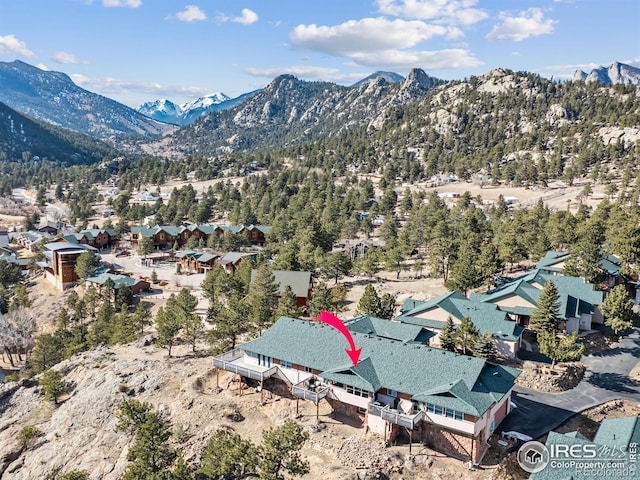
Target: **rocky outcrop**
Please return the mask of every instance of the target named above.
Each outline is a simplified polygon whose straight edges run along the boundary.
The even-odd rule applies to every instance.
[[[601,66],[590,71],[588,74],[581,70],[577,70],[574,74],[573,81],[596,82],[604,84],[613,84],[640,85],[640,69],[617,61],[608,66]]]

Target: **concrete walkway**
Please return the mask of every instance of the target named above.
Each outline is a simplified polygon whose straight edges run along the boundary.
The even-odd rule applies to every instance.
[[[625,399],[640,403],[640,387],[629,380],[628,375],[640,359],[640,329],[635,328],[631,334],[620,340],[616,347],[596,354],[583,357],[581,361],[587,365],[587,371],[583,380],[573,389],[560,393],[545,393],[518,386],[514,388],[512,400],[518,407],[499,425],[497,431],[517,431],[536,438],[555,428],[577,413],[612,400]]]

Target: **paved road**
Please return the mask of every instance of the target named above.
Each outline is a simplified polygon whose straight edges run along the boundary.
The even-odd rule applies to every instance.
[[[611,400],[626,399],[640,403],[640,387],[629,380],[628,374],[640,359],[640,329],[636,328],[632,334],[626,336],[619,342],[617,347],[594,355],[585,356],[582,360],[587,366],[585,377],[575,388],[562,393],[545,393],[517,386],[513,391],[512,400],[518,406],[500,425],[498,431],[517,431],[536,438],[555,428],[575,414]]]

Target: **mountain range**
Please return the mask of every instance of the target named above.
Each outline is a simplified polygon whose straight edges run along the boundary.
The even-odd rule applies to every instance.
[[[213,94],[179,106],[165,99],[140,106],[142,113],[112,100],[80,88],[65,73],[46,71],[19,61],[9,63],[0,62],[0,102],[4,102],[0,143],[7,159],[22,159],[21,152],[79,163],[90,162],[95,156],[77,145],[90,145],[86,137],[74,137],[70,144],[69,130],[49,128],[51,124],[107,140],[111,144],[128,150],[163,156],[200,155],[206,156],[268,148],[281,148],[327,138],[334,138],[360,127],[372,133],[395,121],[413,104],[423,105],[420,115],[432,117],[435,131],[450,129],[454,113],[462,107],[447,106],[462,88],[476,90],[478,96],[493,91],[511,92],[518,84],[510,85],[509,75],[489,76],[486,82],[478,84],[478,78],[468,82],[446,82],[430,76],[420,69],[412,69],[406,78],[391,72],[377,72],[350,86],[343,86],[328,82],[303,81],[291,75],[280,75],[264,88],[232,99],[223,94]],[[579,80],[607,83],[640,83],[640,69],[616,62],[607,68],[603,67],[588,74],[576,74]],[[36,152],[34,141],[49,137],[48,142],[67,149],[66,153]],[[440,99],[442,106],[422,102],[427,96]],[[499,85],[491,83],[494,77],[501,78]],[[182,129],[168,123],[187,124]],[[445,89],[443,95],[437,95],[438,89]],[[101,145],[95,151],[104,152]]]
[[[214,93],[180,105],[174,103],[167,99],[161,99],[143,104],[138,107],[137,111],[149,117],[161,122],[182,126],[192,123],[199,118],[208,114],[214,111],[228,110],[243,102],[259,91],[259,89],[251,92],[245,93],[237,97],[232,98],[223,93]]]
[[[412,69],[404,80],[390,83],[383,75],[374,76],[366,82],[349,87],[327,82],[314,82],[302,81],[291,75],[281,75],[260,91],[241,104],[229,110],[214,112],[183,128],[170,137],[168,142],[156,142],[154,151],[159,152],[168,149],[186,154],[211,154],[233,151],[243,151],[268,147],[281,147],[293,144],[298,144],[325,136],[336,136],[356,127],[368,125],[374,128],[382,123],[390,109],[414,102],[445,82],[430,76],[420,69]]]
[[[582,70],[578,70],[574,73],[573,80],[575,81],[596,82],[604,84],[617,84],[640,85],[640,69],[626,64],[621,63],[616,61],[607,67],[603,66],[591,70],[588,74]]]
[[[156,121],[116,101],[88,91],[78,86],[64,73],[44,70],[20,61],[8,62],[0,62],[0,101],[13,109],[31,117],[72,130],[88,134],[101,139],[115,141],[129,137],[149,139],[172,133],[177,127]]]

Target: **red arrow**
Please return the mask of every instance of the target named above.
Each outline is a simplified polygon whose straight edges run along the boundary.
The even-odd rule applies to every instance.
[[[339,318],[327,311],[319,310],[320,315],[314,319],[324,323],[326,323],[335,328],[348,340],[351,349],[344,349],[349,356],[353,363],[354,367],[356,367],[361,353],[362,348],[356,349],[354,340],[350,332]]]

